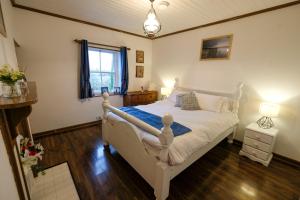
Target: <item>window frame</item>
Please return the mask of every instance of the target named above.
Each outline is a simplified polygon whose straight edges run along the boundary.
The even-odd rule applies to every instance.
[[[94,49],[96,51],[109,52],[113,51],[114,52],[118,52],[120,56],[120,50],[104,48],[92,46],[89,45],[88,48],[89,51]],[[102,97],[103,95],[100,91],[94,92],[96,91],[92,88],[93,93],[93,97]],[[96,72],[92,72],[91,68],[89,71],[91,75],[91,73],[97,73],[101,74],[105,73],[109,74],[114,73],[118,73],[116,72],[100,72],[102,71]],[[116,94],[113,92],[109,92],[109,95],[112,96],[119,96],[122,94]],[[121,75],[121,69],[118,69],[120,74],[119,75],[119,79],[122,77],[120,77]],[[120,65],[120,59],[117,61],[119,62],[118,65]],[[114,63],[114,58],[113,61]],[[121,83],[120,86],[121,88]]]

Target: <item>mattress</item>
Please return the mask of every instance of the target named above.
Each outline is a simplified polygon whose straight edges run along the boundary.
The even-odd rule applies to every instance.
[[[168,160],[167,162],[171,165],[175,165],[180,164],[183,162],[191,155],[202,147],[213,141],[216,138],[225,131],[234,126],[238,123],[238,117],[234,113],[230,112],[219,113],[201,110],[190,111],[182,110],[178,107],[175,107],[173,102],[167,100],[159,101],[155,103],[147,105],[136,106],[136,108],[155,115],[162,117],[167,113],[173,116],[174,121],[179,123],[191,129],[192,131],[179,136],[175,137],[173,142],[170,146],[168,150]],[[144,143],[147,150],[152,154],[158,154],[161,147],[159,140],[154,136],[137,127],[136,126],[136,131],[140,140]],[[119,117],[111,113],[109,116],[110,119],[119,120],[124,120]]]

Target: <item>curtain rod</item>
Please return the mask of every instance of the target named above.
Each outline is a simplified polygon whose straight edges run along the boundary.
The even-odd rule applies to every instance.
[[[92,42],[88,42],[89,44],[94,45],[103,46],[107,47],[116,48],[120,49],[122,47],[118,46],[109,45],[98,43]],[[78,43],[81,43],[82,40],[77,39],[73,40]],[[127,50],[132,50],[129,48],[127,48]]]

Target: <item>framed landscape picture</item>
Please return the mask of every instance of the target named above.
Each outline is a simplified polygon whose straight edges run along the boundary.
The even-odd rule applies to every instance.
[[[144,63],[144,51],[138,50],[136,52],[136,63]]]
[[[1,2],[0,5],[0,32],[5,38],[6,36],[6,31],[5,27],[3,14],[2,11]]]
[[[144,66],[136,66],[136,77],[139,78],[143,78],[144,76]]]
[[[199,60],[212,60],[229,59],[230,57],[231,49],[232,45],[233,35],[227,35],[223,36],[215,37],[213,38],[203,39],[202,43],[201,54],[201,59]]]

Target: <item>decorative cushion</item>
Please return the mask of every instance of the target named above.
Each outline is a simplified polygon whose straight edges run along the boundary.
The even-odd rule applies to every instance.
[[[196,97],[194,93],[192,92],[187,94],[186,94],[182,96],[182,102],[181,109],[184,110],[199,110],[200,108]]]
[[[184,95],[187,95],[185,94],[180,94],[176,95],[176,100],[175,107],[181,107],[182,105],[182,100]]]
[[[179,94],[187,94],[187,92],[185,91],[180,90],[176,89],[174,89],[167,99],[175,104],[176,102],[176,96]]]
[[[200,93],[195,92],[195,95],[197,99],[199,105],[202,110],[217,112],[221,112],[222,110],[223,101],[224,97],[220,96],[211,95]]]

